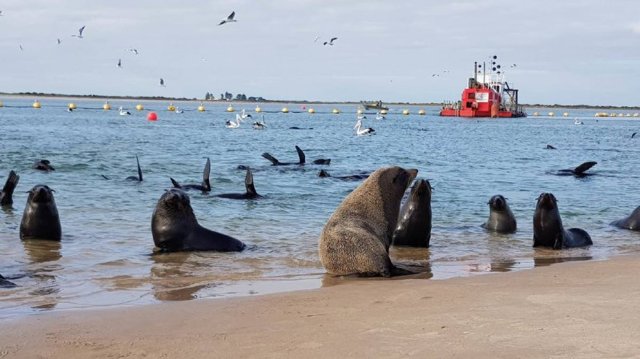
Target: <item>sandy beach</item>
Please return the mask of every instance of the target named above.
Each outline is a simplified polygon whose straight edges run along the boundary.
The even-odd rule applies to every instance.
[[[153,358],[272,357],[400,357],[521,358],[630,357],[638,355],[637,333],[640,328],[640,284],[636,274],[640,269],[640,256],[624,256],[605,261],[571,262],[517,272],[501,273],[440,281],[418,279],[349,281],[343,284],[314,290],[251,297],[177,302],[135,307],[68,311],[37,315],[5,321],[0,329],[0,358],[33,358],[148,357]]]

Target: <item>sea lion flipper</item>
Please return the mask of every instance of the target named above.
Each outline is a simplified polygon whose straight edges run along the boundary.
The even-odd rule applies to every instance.
[[[252,172],[250,168],[247,168],[247,170],[245,180],[245,185],[247,194],[254,196],[258,196],[255,188],[254,183]]]
[[[19,181],[19,177],[15,171],[11,170],[0,195],[0,205],[11,205],[13,202],[12,195]]]
[[[177,181],[170,177],[170,179],[172,183],[175,188],[181,188],[181,186]]]
[[[211,166],[209,157],[207,159],[203,172],[203,186],[205,190],[209,191],[211,190],[210,179],[210,166]]]
[[[598,163],[594,161],[587,161],[589,162],[585,162],[580,165],[573,170],[574,174],[582,174],[586,171]]]
[[[279,165],[280,163],[277,159],[267,152],[264,152],[262,155],[262,157],[268,160],[273,164],[271,165]]]
[[[143,177],[142,172],[139,161],[137,154],[136,157],[138,173],[138,178],[141,183],[143,181]]]
[[[306,160],[306,157],[303,151],[300,147],[296,145],[295,147],[298,154],[299,160],[299,164],[305,164]]]

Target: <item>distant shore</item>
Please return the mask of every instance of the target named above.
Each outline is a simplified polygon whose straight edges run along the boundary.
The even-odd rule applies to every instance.
[[[278,103],[301,104],[334,104],[357,105],[361,103],[360,101],[332,101],[310,100],[274,100],[264,99],[261,101],[237,100],[207,100],[195,98],[177,97],[149,96],[118,96],[96,95],[84,95],[45,93],[31,92],[9,93],[0,92],[0,97],[32,98],[75,99],[105,100],[103,101],[114,100],[147,101],[170,101],[216,103]],[[535,108],[561,108],[574,109],[578,108],[591,109],[608,109],[631,110],[640,110],[640,106],[621,106],[599,105],[592,105],[580,104],[576,105],[556,104],[520,104],[524,107]],[[436,102],[384,102],[385,105],[400,106],[398,105],[417,106],[442,106],[444,103]]]

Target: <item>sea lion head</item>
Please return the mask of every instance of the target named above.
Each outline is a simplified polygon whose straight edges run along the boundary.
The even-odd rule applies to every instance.
[[[500,195],[494,195],[489,201],[488,203],[491,209],[491,210],[498,211],[502,211],[506,210],[507,206],[506,200],[504,196]]]
[[[540,209],[549,210],[557,209],[557,201],[555,197],[552,193],[541,193],[539,197],[538,197],[536,209]]]
[[[428,180],[422,179],[417,180],[413,186],[411,193],[412,198],[419,198],[423,200],[429,200],[429,202],[431,198],[432,188]]]
[[[45,185],[35,185],[29,192],[28,199],[28,203],[33,203],[44,204],[54,202],[53,192],[55,192],[51,188]]]
[[[160,198],[157,205],[158,208],[161,208],[166,211],[173,214],[178,214],[187,212],[193,213],[190,203],[190,199],[187,193],[180,189],[176,188],[172,188],[167,190]]]

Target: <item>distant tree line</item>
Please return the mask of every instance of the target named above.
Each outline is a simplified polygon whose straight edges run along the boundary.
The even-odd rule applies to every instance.
[[[262,97],[257,97],[251,96],[247,97],[245,94],[237,93],[234,99],[233,93],[227,92],[223,92],[225,93],[221,93],[219,99],[229,101],[233,100],[240,101],[245,101],[258,102],[267,101]],[[215,96],[211,93],[207,91],[204,98],[206,100],[216,100]]]

